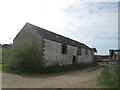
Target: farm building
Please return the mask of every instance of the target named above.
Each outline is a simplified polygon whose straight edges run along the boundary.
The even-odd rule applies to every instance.
[[[119,59],[120,57],[120,49],[110,49],[109,52],[109,58],[112,59]]]
[[[91,48],[91,50],[95,53],[93,54],[98,54],[97,49],[95,48]]]
[[[42,57],[44,67],[56,65],[64,65],[79,64],[84,63],[84,64],[88,63],[92,63],[93,61],[94,52],[93,49],[89,48],[88,46],[84,44],[68,38],[58,34],[52,32],[39,27],[31,24],[30,23],[26,23],[26,24],[14,39],[13,42],[13,44],[24,42],[25,42],[29,41],[35,43],[33,42],[37,42],[39,44],[40,48],[40,57]]]

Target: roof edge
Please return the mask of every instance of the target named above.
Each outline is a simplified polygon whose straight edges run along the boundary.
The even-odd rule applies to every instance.
[[[49,32],[57,35],[68,39],[72,41],[76,42],[83,45],[84,46],[89,49],[92,50],[90,47],[85,44],[80,42],[67,37],[56,33],[48,30],[40,27],[32,24],[31,23],[27,23],[32,26],[34,26],[31,28],[36,29],[33,27],[35,27],[45,30]]]
[[[15,37],[13,40],[14,43],[15,40],[23,29],[26,27],[24,26],[26,26],[30,23],[27,22],[19,32]]]

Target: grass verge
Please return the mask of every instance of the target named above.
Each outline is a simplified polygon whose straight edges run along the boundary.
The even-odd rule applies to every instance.
[[[0,65],[0,71],[2,71],[2,65]]]
[[[119,80],[118,79],[118,75],[112,74],[114,73],[109,72],[109,68],[106,66],[102,72],[99,78],[99,83],[103,86],[109,88],[118,88],[118,84]]]
[[[29,73],[33,74],[31,73],[42,74],[48,74],[62,72],[73,71],[77,70],[84,69],[91,67],[97,66],[97,64],[95,63],[91,63],[93,64],[84,64],[76,65],[62,66],[61,67],[59,66],[60,67],[57,66],[45,68],[38,71],[39,70],[34,70],[30,69],[32,70],[29,70],[25,71],[27,70],[23,71],[13,70],[8,67],[7,65],[3,65],[2,67],[2,71],[4,72],[16,74],[29,74],[27,73],[31,74]]]

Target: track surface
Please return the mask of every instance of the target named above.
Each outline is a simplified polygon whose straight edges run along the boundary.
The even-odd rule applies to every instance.
[[[6,73],[2,73],[2,87],[5,88],[101,88],[101,86],[99,86],[97,78],[100,74],[103,69],[104,68],[100,68],[94,69],[96,67],[92,67],[92,68],[81,70],[67,72],[51,74],[37,75],[39,74],[35,75],[19,75]]]

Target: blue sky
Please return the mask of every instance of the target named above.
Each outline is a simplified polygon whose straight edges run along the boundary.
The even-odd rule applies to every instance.
[[[106,54],[108,53],[108,49],[117,48],[118,48],[118,3],[116,2],[86,2],[80,3],[82,2],[78,2],[74,4],[74,5],[67,9],[64,10],[78,19],[78,22],[75,22],[69,23],[69,25],[75,27],[75,30],[69,30],[71,29],[67,30],[70,31],[69,34],[70,37],[72,34],[73,38],[74,38],[78,39],[78,40],[83,42],[91,47],[96,47],[98,49],[98,53],[102,54]]]
[[[0,2],[0,9],[1,13],[0,18],[0,23],[1,27],[0,34],[0,43],[4,44],[6,43],[10,43],[25,24],[27,22],[31,23],[38,26],[54,32],[70,38],[86,44],[87,45],[92,48],[97,48],[98,52],[98,54],[108,54],[108,50],[111,49],[118,48],[118,0],[107,0],[18,0],[20,1],[14,0],[3,0],[1,1]]]

